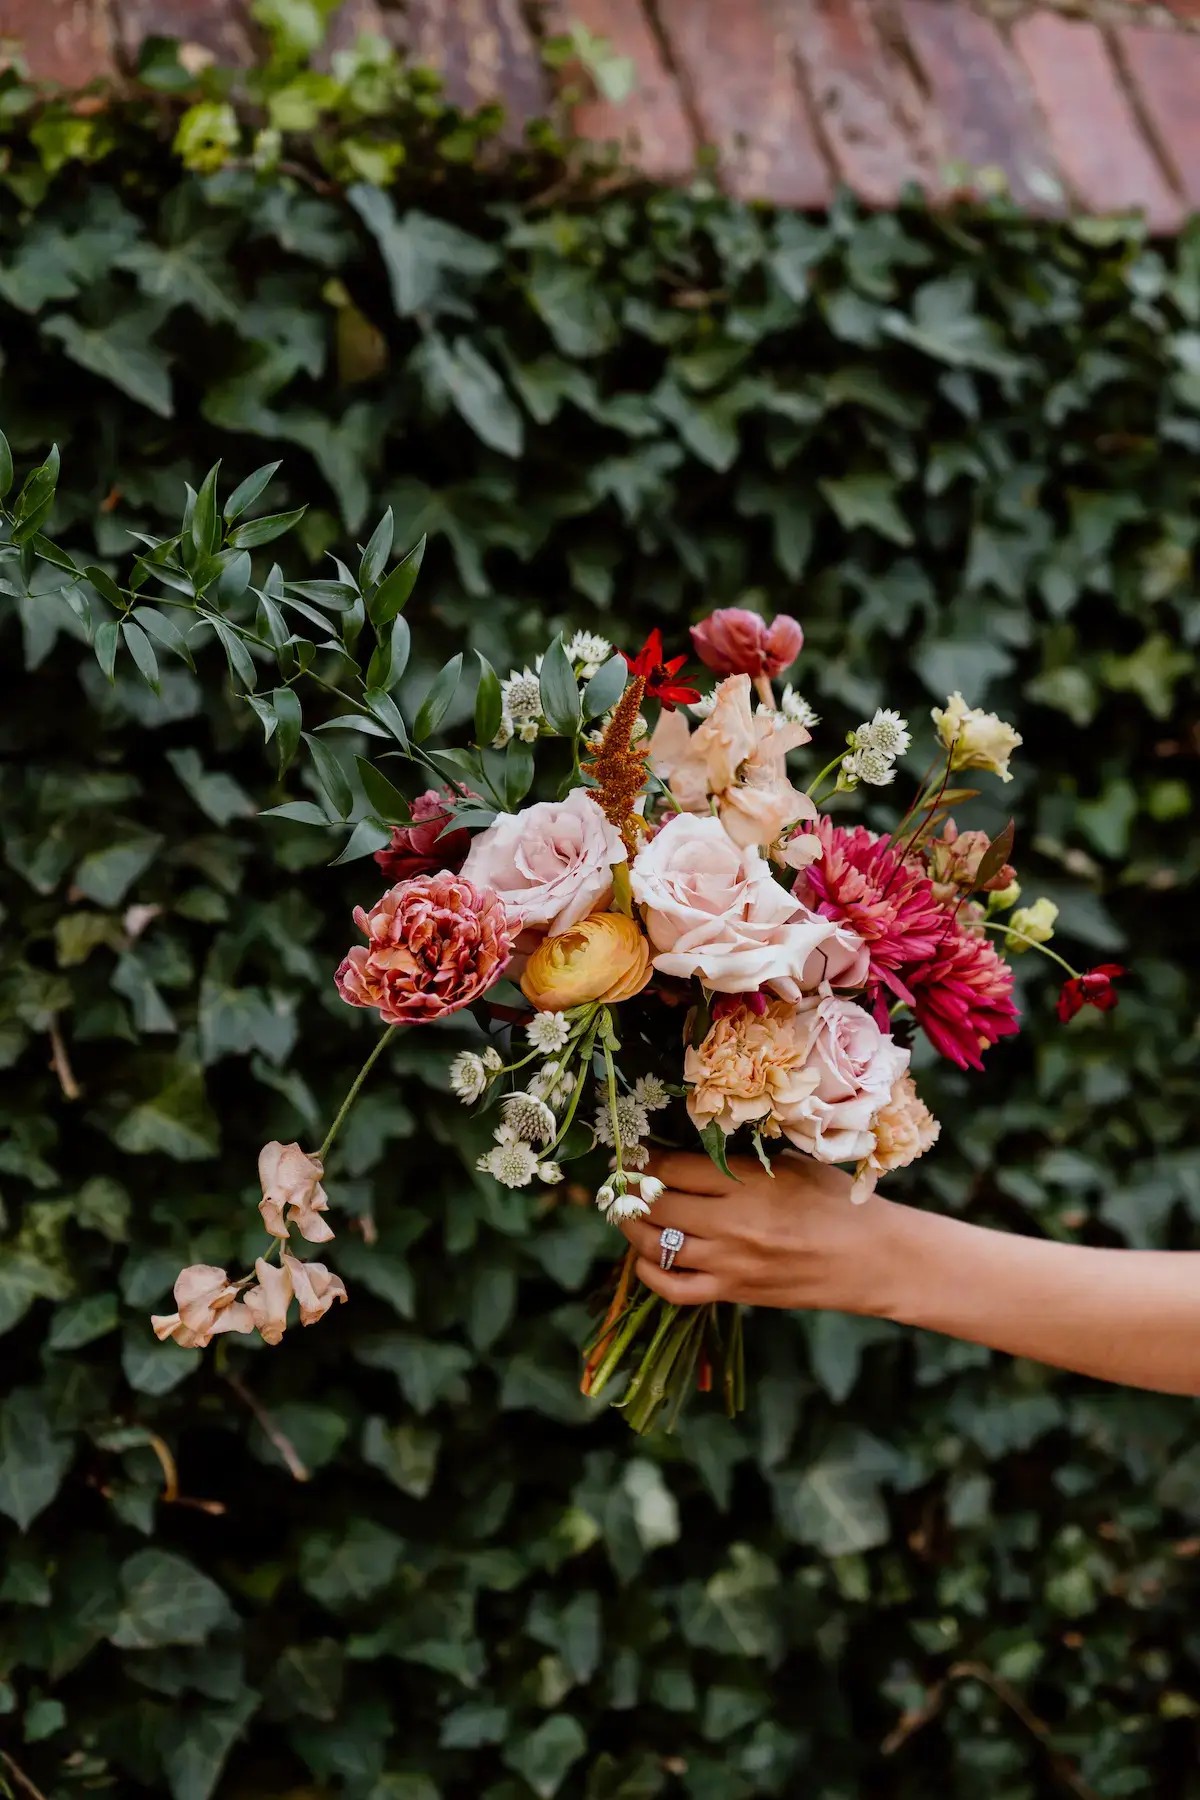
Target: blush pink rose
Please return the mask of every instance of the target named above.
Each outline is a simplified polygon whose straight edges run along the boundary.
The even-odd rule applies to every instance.
[[[880,1028],[872,1016],[851,1001],[833,996],[807,1000],[796,1009],[795,1030],[806,1039],[805,1068],[817,1077],[814,1087],[792,1108],[775,1111],[781,1128],[794,1145],[822,1163],[857,1162],[869,1156],[876,1145],[873,1124],[877,1115],[889,1103],[894,1085],[907,1072],[910,1055]]]
[[[369,912],[355,907],[354,920],[369,941],[350,950],[335,975],[339,996],[350,1005],[377,1009],[385,1025],[425,1023],[470,1005],[499,980],[511,958],[512,943],[505,908],[497,895],[459,876],[444,873],[410,879],[389,889]]]
[[[867,946],[854,930],[840,921],[825,920],[832,928],[829,935],[811,952],[803,972],[801,985],[806,994],[826,989],[857,990],[866,987],[870,974],[870,958]],[[812,923],[823,917],[802,904],[797,907],[796,918]]]
[[[412,802],[412,824],[392,827],[391,844],[375,853],[374,860],[390,884],[440,870],[455,871],[460,868],[471,846],[471,834],[464,828],[446,829],[453,818],[448,803],[453,797],[448,789],[429,789]]]
[[[654,966],[661,974],[684,979],[698,977],[710,990],[746,995],[766,985],[784,999],[799,997],[801,979],[811,952],[830,935],[830,922],[815,915],[806,920],[797,919],[797,901],[774,880],[769,866],[755,848],[736,845],[717,817],[673,816],[637,854],[631,867],[631,886],[654,951]]]
[[[753,611],[735,607],[715,610],[706,620],[691,628],[691,637],[697,656],[710,670],[723,675],[743,674],[753,678],[777,676],[795,661],[803,645],[804,633],[798,621],[786,614],[777,615],[769,624]]]
[[[593,912],[605,911],[612,896],[612,867],[627,860],[623,839],[585,789],[574,789],[564,801],[536,803],[518,813],[503,814],[476,836],[461,871],[463,878],[484,885],[498,895],[506,909],[513,932],[557,936]],[[534,943],[526,938],[520,948],[531,949]]]

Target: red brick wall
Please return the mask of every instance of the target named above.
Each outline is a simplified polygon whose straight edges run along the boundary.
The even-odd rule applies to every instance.
[[[345,0],[333,29],[343,43],[363,29],[384,33],[416,58],[442,69],[450,96],[465,104],[500,98],[516,128],[545,108],[549,91],[537,41],[576,19],[633,59],[639,81],[631,99],[617,107],[596,99],[580,108],[577,123],[587,136],[620,141],[627,156],[656,179],[686,176],[701,145],[711,146],[722,181],[733,194],[819,208],[844,181],[872,205],[888,206],[909,180],[937,195],[958,183],[961,169],[1000,171],[1020,198],[1045,206],[1072,204],[1094,211],[1142,209],[1158,229],[1171,230],[1200,205],[1200,0],[907,0]],[[253,51],[244,0],[0,0],[0,38],[17,44],[34,74],[75,87],[97,74],[129,69],[144,35],[163,32],[203,45],[225,59],[245,60]]]

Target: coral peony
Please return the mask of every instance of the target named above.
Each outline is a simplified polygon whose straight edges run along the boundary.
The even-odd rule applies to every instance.
[[[504,905],[495,893],[456,875],[421,876],[392,887],[369,912],[356,907],[353,918],[369,942],[351,949],[335,975],[339,995],[349,1004],[377,1009],[385,1025],[428,1022],[471,1004],[499,980],[510,960],[512,945]]]
[[[613,1003],[630,998],[646,985],[651,975],[649,944],[635,921],[624,913],[593,914],[559,935],[545,939],[529,958],[521,980],[522,991],[538,1011],[554,1012],[592,1001]]]
[[[376,852],[373,858],[390,884],[418,876],[443,870],[453,872],[460,868],[471,846],[471,835],[465,828],[446,829],[453,816],[448,804],[454,797],[449,789],[428,789],[412,802],[412,824],[392,827],[391,844]]]
[[[946,925],[931,957],[919,965],[903,972],[912,992],[915,1017],[937,1050],[960,1067],[982,1068],[981,1051],[1019,1029],[1019,1012],[1012,998],[1013,975],[1010,967],[983,936],[965,931],[953,920]]]
[[[464,878],[493,890],[503,902],[513,929],[537,934],[520,948],[529,950],[541,935],[563,932],[591,912],[607,906],[612,894],[612,867],[627,860],[620,832],[608,821],[597,802],[585,789],[576,788],[562,801],[536,803],[517,813],[503,814],[477,835],[461,871]]]
[[[804,635],[800,624],[789,615],[780,614],[769,624],[757,614],[742,608],[717,609],[691,631],[692,642],[697,655],[706,667],[721,675],[745,675],[752,678],[772,678],[780,674],[795,661],[803,645]]]
[[[861,827],[836,826],[824,815],[815,826],[823,848],[822,858],[800,872],[793,889],[797,900],[817,914],[848,926],[868,948],[871,980],[911,1003],[912,996],[905,970],[934,956],[947,927],[947,914],[937,903],[932,884],[922,869],[904,859],[886,840]]]

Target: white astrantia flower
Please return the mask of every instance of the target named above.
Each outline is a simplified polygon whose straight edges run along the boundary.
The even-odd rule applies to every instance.
[[[526,743],[532,743],[538,739],[540,728],[540,720],[530,718],[519,722],[516,726],[516,734],[520,741]]]
[[[893,709],[876,709],[873,719],[864,723],[854,734],[855,749],[873,751],[884,757],[893,760],[905,754],[911,742],[911,734],[907,727],[907,721]]]
[[[665,1084],[656,1075],[646,1075],[638,1078],[634,1086],[634,1099],[648,1112],[660,1110],[669,1104],[671,1096]]]
[[[583,665],[579,671],[581,679],[589,680],[612,653],[611,643],[600,634],[584,630],[575,633],[566,646],[566,654],[571,663]]]
[[[537,1168],[538,1179],[547,1185],[558,1185],[564,1178],[564,1172],[560,1164],[554,1161],[548,1161],[539,1164]]]
[[[489,1076],[482,1057],[475,1053],[464,1050],[455,1057],[450,1065],[449,1076],[452,1091],[465,1104],[470,1104],[479,1099],[487,1089]]]
[[[616,1124],[623,1150],[637,1145],[649,1129],[649,1118],[645,1108],[633,1095],[621,1095],[616,1102]],[[605,1094],[597,1105],[595,1119],[596,1138],[602,1144],[613,1148],[613,1120],[607,1097]]]
[[[629,1191],[615,1196],[606,1208],[608,1220],[615,1223],[624,1219],[645,1217],[650,1211],[649,1204],[639,1195]]]
[[[548,1143],[556,1134],[557,1124],[554,1113],[544,1101],[529,1094],[519,1093],[507,1097],[503,1103],[504,1128],[512,1132],[520,1140],[531,1143]]]
[[[631,734],[631,743],[636,743],[648,735],[650,729],[648,721],[640,712],[635,720]]]
[[[614,1204],[617,1195],[615,1186],[610,1182],[605,1182],[597,1191],[595,1198],[597,1207],[605,1211]]]
[[[698,700],[690,703],[687,709],[695,718],[705,719],[710,715],[716,704],[717,695],[715,690],[707,695],[702,695]]]
[[[820,718],[811,705],[788,683],[784,688],[779,704],[779,712],[788,723],[799,724],[811,731],[819,725]]]
[[[542,1054],[549,1055],[565,1047],[571,1035],[571,1023],[563,1012],[538,1012],[526,1027],[526,1035],[531,1045]]]
[[[508,712],[502,712],[500,725],[495,736],[491,742],[491,747],[497,749],[505,747],[513,737],[513,722]]]
[[[537,675],[526,667],[523,671],[513,670],[507,679],[501,682],[502,709],[518,731],[523,723],[540,722],[542,718],[542,708],[540,682]]]
[[[640,1181],[640,1195],[647,1205],[653,1205],[661,1196],[665,1189],[665,1184],[656,1177],[648,1176],[641,1176]]]
[[[622,1156],[625,1169],[638,1170],[644,1168],[649,1159],[649,1148],[643,1143],[638,1143],[623,1148]]]
[[[842,786],[852,788],[861,782],[874,786],[885,786],[894,781],[896,772],[892,759],[875,750],[868,748],[854,749],[843,758],[840,767],[840,781]]]
[[[538,1157],[530,1144],[521,1142],[499,1143],[490,1151],[479,1157],[476,1167],[481,1171],[490,1174],[504,1186],[515,1189],[529,1185],[538,1170]]]
[[[504,1063],[501,1054],[493,1047],[489,1046],[483,1053],[481,1059],[486,1070],[492,1073],[497,1073],[503,1069]]]

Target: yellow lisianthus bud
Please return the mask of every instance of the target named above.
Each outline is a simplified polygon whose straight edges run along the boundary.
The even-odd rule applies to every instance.
[[[1015,878],[1005,888],[989,892],[987,901],[989,913],[1009,910],[1015,906],[1021,895],[1021,885]]]
[[[1042,896],[1030,907],[1016,909],[1010,920],[1006,944],[1010,954],[1022,953],[1034,944],[1046,943],[1052,938],[1059,910],[1056,904]]]
[[[1014,728],[995,715],[967,705],[961,694],[956,691],[948,699],[944,709],[934,708],[931,715],[941,742],[951,753],[950,770],[980,769],[997,774],[1005,783],[1011,779],[1008,763],[1010,756],[1024,742]]]
[[[590,915],[571,928],[545,940],[529,957],[520,985],[527,999],[540,1011],[564,1010],[588,1002],[615,1003],[633,996],[645,986],[651,975],[649,944],[638,925],[629,915],[608,912]]]

